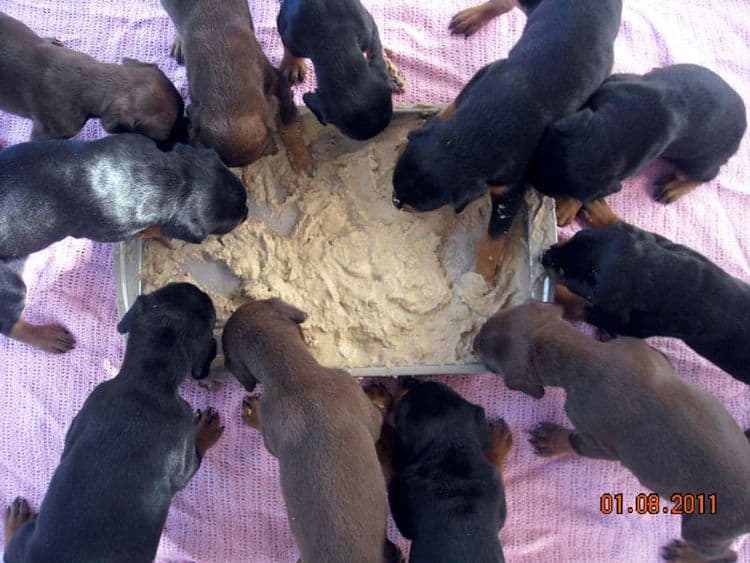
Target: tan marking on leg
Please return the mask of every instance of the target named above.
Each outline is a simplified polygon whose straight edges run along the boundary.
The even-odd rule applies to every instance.
[[[557,222],[558,226],[563,227],[572,223],[575,219],[583,206],[582,202],[576,199],[564,196],[555,197]]]
[[[455,100],[449,104],[444,108],[437,114],[438,119],[443,121],[448,119],[452,117],[456,110],[456,104]]]
[[[498,475],[502,482],[503,474],[503,468],[505,460],[512,447],[513,441],[512,434],[509,427],[505,421],[502,419],[490,426],[490,443],[489,448],[486,453],[487,457],[495,468]]]
[[[307,67],[305,59],[296,57],[287,49],[285,47],[283,57],[279,69],[281,73],[287,80],[290,85],[298,84],[304,82],[307,72]]]
[[[507,243],[508,234],[504,235],[494,240],[490,238],[488,233],[485,231],[477,246],[475,266],[475,272],[479,274],[489,283],[495,276],[498,266],[502,259]]]
[[[257,430],[261,430],[261,426],[259,401],[257,397],[252,397],[248,396],[243,399],[242,406],[242,420],[248,425]]]
[[[65,328],[58,324],[35,325],[20,319],[13,326],[8,336],[13,339],[49,353],[60,354],[67,352],[75,348],[76,341],[74,336]]]
[[[311,150],[307,144],[302,134],[301,123],[296,120],[287,125],[282,125],[279,130],[280,138],[286,149],[291,166],[298,173],[303,173],[312,178],[315,172],[315,160]]]
[[[583,215],[592,228],[600,228],[615,224],[621,220],[612,210],[604,199],[600,199],[583,205]]]
[[[489,0],[483,4],[463,10],[454,16],[451,21],[449,27],[453,35],[463,35],[467,38],[474,34],[487,24],[493,19],[512,10],[516,4],[514,0]]]
[[[657,189],[655,196],[656,201],[663,204],[671,204],[689,193],[702,184],[702,182],[691,180],[683,173],[678,171],[674,179]]]
[[[591,302],[584,298],[576,294],[569,289],[562,283],[557,283],[555,287],[555,301],[563,306],[565,316],[570,319],[575,320],[583,320],[585,317],[585,310],[591,306]]]
[[[20,528],[27,522],[37,519],[37,514],[32,511],[27,501],[20,497],[18,497],[7,507],[4,518],[4,538],[6,549],[11,541]]]
[[[529,441],[534,448],[537,455],[544,457],[550,457],[568,454],[577,454],[570,443],[570,436],[573,432],[570,430],[553,423],[547,422],[542,422],[535,429],[531,431]]]
[[[143,240],[152,240],[158,243],[168,249],[174,249],[170,238],[163,234],[161,225],[155,225],[146,229],[141,233],[139,238]]]
[[[195,421],[195,442],[196,448],[200,456],[203,457],[209,449],[215,445],[223,434],[224,428],[221,423],[220,414],[210,406],[206,411],[198,411]]]

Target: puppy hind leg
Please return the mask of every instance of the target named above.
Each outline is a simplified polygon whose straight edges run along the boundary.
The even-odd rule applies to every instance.
[[[514,0],[489,0],[483,4],[463,10],[454,16],[449,25],[449,29],[453,35],[464,35],[465,39],[469,37],[486,25],[493,19],[512,10],[516,4]]]
[[[529,443],[533,446],[536,454],[543,457],[549,457],[576,453],[570,441],[573,431],[553,423],[549,422],[544,422],[537,425],[530,433]]]

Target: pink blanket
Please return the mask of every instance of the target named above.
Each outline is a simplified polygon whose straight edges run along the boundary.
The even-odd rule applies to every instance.
[[[0,427],[0,504],[4,506],[20,493],[38,507],[59,459],[67,427],[91,389],[117,372],[124,344],[117,332],[110,246],[69,239],[31,257],[25,275],[30,291],[26,316],[33,321],[57,321],[65,324],[78,336],[78,349],[62,357],[48,356],[0,337]],[[506,417],[516,438],[505,475],[509,516],[501,536],[509,562],[610,562],[657,561],[659,547],[680,534],[678,516],[601,515],[599,504],[602,493],[623,493],[628,503],[644,488],[617,463],[579,459],[543,460],[533,455],[524,432],[541,420],[565,422],[562,392],[551,391],[541,402],[507,390],[498,377],[488,375],[447,379],[469,399],[483,405],[491,417]],[[162,540],[158,561],[232,562],[297,561],[297,552],[287,524],[279,483],[277,462],[265,451],[258,433],[243,426],[239,415],[242,390],[233,380],[217,393],[209,394],[186,382],[182,393],[194,407],[216,406],[226,420],[226,433],[187,488],[175,498]],[[750,4],[745,0],[627,0],[617,50],[616,70],[642,73],[656,66],[679,62],[701,63],[721,73],[750,103]],[[364,0],[379,24],[384,42],[409,80],[403,102],[449,102],[475,71],[489,61],[504,57],[519,36],[525,20],[519,11],[497,21],[468,41],[448,35],[447,26],[454,11],[471,5],[473,0]],[[660,233],[704,253],[734,275],[750,281],[750,230],[745,213],[750,213],[750,145],[746,142],[718,179],[668,208],[650,200],[651,184],[662,168],[656,163],[611,200],[615,210],[632,223]],[[69,46],[113,63],[125,56],[157,62],[186,94],[186,72],[167,57],[174,29],[156,0],[81,0],[72,4],[63,0],[0,0],[0,10],[24,21],[43,36],[55,36]],[[739,384],[674,340],[654,340],[654,344],[666,352],[684,377],[717,395],[744,427],[750,426],[750,388]],[[277,64],[283,51],[274,27],[278,3],[272,0],[250,0],[257,33],[270,58]],[[26,141],[30,132],[30,122],[2,114],[0,118],[0,146]],[[92,140],[103,133],[97,123],[90,123],[80,137]],[[750,541],[738,544],[741,561],[750,561]]]

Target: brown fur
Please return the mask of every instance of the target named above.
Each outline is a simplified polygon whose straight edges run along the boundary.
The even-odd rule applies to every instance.
[[[278,299],[248,303],[236,311],[228,321],[223,336],[226,366],[247,390],[252,390],[257,382],[263,383],[263,395],[258,403],[245,405],[245,420],[260,426],[265,446],[279,460],[282,490],[286,504],[291,528],[304,562],[353,563],[381,562],[394,557],[392,544],[386,543],[386,502],[385,483],[378,461],[375,445],[380,433],[382,414],[370,401],[356,380],[347,372],[321,366],[310,353],[303,339],[299,325],[307,318],[304,313]]]
[[[263,155],[278,152],[273,137],[277,128],[291,126],[295,123],[297,115],[289,84],[271,64],[255,37],[253,21],[245,0],[227,0],[220,2],[201,0],[162,0],[162,5],[173,20],[178,33],[172,52],[177,61],[186,64],[192,105],[187,108],[191,145],[215,149],[228,166],[244,166],[256,161]]]
[[[712,396],[680,378],[665,356],[641,340],[622,337],[603,344],[587,337],[561,318],[562,309],[554,305],[529,303],[496,315],[485,325],[475,341],[475,350],[489,368],[503,375],[508,387],[541,399],[545,386],[562,387],[566,392],[565,410],[575,427],[572,431],[549,424],[532,432],[532,441],[540,455],[557,455],[573,449],[577,454],[593,458],[618,460],[638,478],[642,485],[669,500],[673,493],[717,494],[718,514],[682,516],[682,542],[676,542],[664,548],[663,557],[685,561],[732,561],[737,556],[730,549],[731,542],[742,534],[750,532],[750,445],[742,431],[723,406]],[[560,446],[568,431],[570,448]]]
[[[157,66],[125,58],[122,65],[101,63],[88,55],[65,48],[59,41],[40,37],[20,21],[0,13],[0,76],[13,78],[0,81],[0,109],[33,120],[32,140],[69,138],[77,134],[91,116],[101,118],[102,126],[110,133],[139,132],[158,141],[167,141],[183,111],[183,102],[177,90]]]

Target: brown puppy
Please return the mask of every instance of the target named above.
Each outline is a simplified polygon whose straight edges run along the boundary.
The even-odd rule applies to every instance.
[[[125,58],[122,65],[101,63],[88,55],[65,48],[57,40],[41,38],[20,21],[0,12],[0,109],[33,120],[32,140],[61,139],[70,138],[79,132],[90,117],[101,118],[102,127],[109,133],[139,132],[158,141],[167,141],[183,111],[183,102],[177,90],[156,65]]]
[[[549,456],[570,453],[598,459],[618,460],[636,476],[643,485],[669,501],[674,494],[716,495],[716,513],[682,515],[682,538],[665,547],[662,554],[665,559],[687,562],[735,561],[737,556],[730,548],[733,539],[750,531],[750,444],[733,418],[715,398],[680,378],[666,358],[643,341],[624,337],[603,344],[587,337],[561,318],[562,309],[554,305],[529,303],[495,315],[485,325],[475,341],[475,352],[493,372],[502,373],[508,387],[541,399],[546,385],[561,387],[566,391],[565,411],[575,426],[573,431],[546,422],[532,432],[531,441],[540,455]]]
[[[246,0],[225,0],[221,2],[206,0],[161,0],[162,5],[173,21],[178,33],[171,51],[176,60],[187,67],[191,104],[187,109],[190,142],[195,146],[213,148],[228,166],[246,166],[263,156],[277,152],[273,137],[279,123],[281,138],[287,146],[292,166],[312,175],[313,161],[309,149],[305,146],[296,123],[297,114],[289,84],[265,56],[255,36],[252,18]]]
[[[386,540],[386,490],[375,447],[380,433],[382,415],[349,372],[320,366],[305,345],[299,325],[306,319],[306,314],[278,299],[248,303],[236,311],[228,321],[223,334],[223,346],[227,368],[249,392],[260,382],[264,388],[262,399],[246,399],[244,417],[249,424],[261,430],[266,448],[279,460],[282,491],[286,503],[290,525],[304,563],[366,563],[399,560],[396,548]]]

